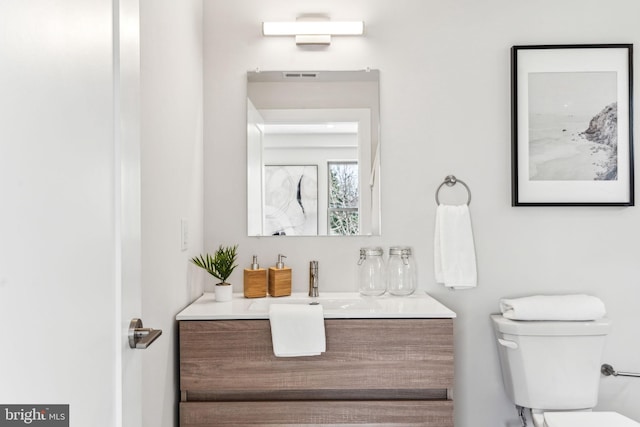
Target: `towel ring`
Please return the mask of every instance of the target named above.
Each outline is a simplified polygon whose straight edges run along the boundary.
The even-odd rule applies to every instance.
[[[462,180],[458,179],[453,175],[447,175],[444,180],[438,187],[436,191],[435,197],[437,205],[440,205],[439,197],[438,196],[442,186],[446,184],[447,186],[451,187],[458,183],[462,184],[468,192],[468,199],[466,204],[469,205],[471,201],[471,192],[468,186]]]

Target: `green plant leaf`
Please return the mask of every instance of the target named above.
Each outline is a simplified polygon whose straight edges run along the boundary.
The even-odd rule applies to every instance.
[[[226,247],[220,246],[213,256],[210,254],[201,255],[198,257],[194,257],[191,261],[197,266],[206,270],[210,274],[224,283],[232,273],[238,265],[236,264],[237,256],[237,251],[238,245]]]

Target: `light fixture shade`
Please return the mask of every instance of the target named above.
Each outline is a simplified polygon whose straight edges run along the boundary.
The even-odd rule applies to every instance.
[[[318,35],[362,35],[364,32],[364,22],[360,21],[296,21],[286,22],[263,22],[263,35],[268,36],[295,36]]]

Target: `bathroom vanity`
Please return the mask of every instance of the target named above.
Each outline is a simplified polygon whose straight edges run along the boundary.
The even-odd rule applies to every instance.
[[[314,300],[323,305],[325,318],[326,352],[319,356],[282,358],[274,357],[268,315],[269,305],[275,303],[308,304],[312,299],[300,294],[279,298],[244,299],[239,293],[231,302],[215,302],[213,295],[205,294],[178,315],[180,351],[180,427],[284,425],[385,425],[453,427],[453,387],[454,375],[453,322],[456,314],[425,293],[404,297],[387,296],[367,298],[351,293],[325,293]]]

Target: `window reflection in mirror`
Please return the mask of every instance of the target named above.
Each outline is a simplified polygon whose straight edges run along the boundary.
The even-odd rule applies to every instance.
[[[359,235],[359,199],[358,176],[358,166],[357,161],[328,161],[328,172],[329,180],[328,227],[330,235]]]
[[[247,118],[248,236],[380,235],[379,130],[379,71],[368,71],[334,71],[289,73],[277,71],[247,73]]]

